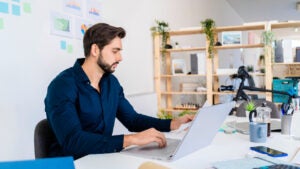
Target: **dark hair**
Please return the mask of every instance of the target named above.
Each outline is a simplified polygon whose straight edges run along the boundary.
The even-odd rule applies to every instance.
[[[91,48],[92,44],[96,44],[99,48],[101,50],[112,41],[115,37],[124,38],[126,34],[125,30],[123,28],[119,27],[115,27],[105,23],[98,23],[89,28],[85,33],[83,40],[84,52],[85,57],[87,57],[90,53]]]

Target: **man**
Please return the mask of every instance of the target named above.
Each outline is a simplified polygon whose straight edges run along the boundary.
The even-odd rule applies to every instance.
[[[162,120],[140,114],[136,112],[124,96],[123,90],[116,77],[112,75],[122,58],[121,54],[122,46],[121,39],[125,37],[125,30],[119,27],[115,27],[102,23],[94,25],[86,31],[83,41],[85,58],[77,60],[74,66],[60,73],[51,83],[48,88],[47,95],[45,99],[45,109],[49,123],[55,134],[58,140],[51,145],[49,156],[72,156],[76,159],[88,154],[117,152],[130,145],[144,145],[153,142],[157,142],[160,147],[166,146],[166,140],[164,136],[160,131],[168,131],[176,129],[182,124],[192,120],[193,116],[185,116],[171,120]],[[112,135],[115,119],[118,118],[123,125],[130,131],[138,133],[126,135]]]

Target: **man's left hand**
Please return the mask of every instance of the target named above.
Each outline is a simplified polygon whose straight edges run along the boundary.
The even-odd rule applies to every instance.
[[[179,128],[181,124],[182,124],[192,121],[194,119],[194,115],[191,115],[187,114],[183,116],[172,120],[171,123],[170,129],[173,130],[175,130]]]

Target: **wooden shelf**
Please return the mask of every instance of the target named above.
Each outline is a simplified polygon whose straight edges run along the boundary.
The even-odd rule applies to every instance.
[[[219,46],[215,46],[214,48],[219,50],[222,49],[233,49],[248,48],[263,48],[264,46],[264,44],[243,44],[239,45],[229,45]]]
[[[223,76],[229,76],[233,74],[225,73],[223,74],[213,74],[214,77]],[[263,76],[266,74],[262,73],[249,73],[250,75],[255,76]]]
[[[175,92],[171,91],[169,92],[161,92],[161,94],[168,95],[204,95],[208,93],[206,92],[177,92],[173,91]]]
[[[161,110],[168,112],[181,112],[186,110],[175,109],[169,108],[162,108]],[[190,109],[185,109],[191,112],[195,113],[199,110]]]
[[[159,77],[163,78],[178,77],[204,77],[207,75],[205,74],[192,74],[186,75],[184,74],[180,75],[182,74],[177,74],[175,75],[162,75]]]
[[[271,24],[271,29],[276,29],[287,28],[300,27],[300,22],[283,22],[279,23],[275,23]]]
[[[236,92],[236,91],[233,92],[229,91],[226,91],[222,92],[213,92],[214,95],[223,95],[234,94],[235,96]],[[251,94],[260,95],[264,95],[267,93],[263,92],[259,92],[247,91],[245,89],[246,94]]]
[[[201,29],[192,29],[190,30],[179,30],[169,31],[169,35],[172,36],[186,35],[190,35],[201,34],[203,33],[203,30]]]
[[[278,65],[300,65],[300,62],[294,62],[292,63],[273,63],[271,64],[275,66]]]
[[[167,49],[164,51],[169,52],[181,52],[196,51],[204,51],[207,49],[204,47],[196,47],[194,48],[186,48],[172,49]]]
[[[218,27],[215,29],[217,33],[218,32],[233,31],[243,31],[258,30],[264,30],[265,28],[265,24],[259,24],[255,25],[248,25],[234,26],[230,26]]]

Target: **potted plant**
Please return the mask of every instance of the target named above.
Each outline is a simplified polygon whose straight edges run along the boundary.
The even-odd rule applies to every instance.
[[[167,39],[169,38],[169,27],[168,23],[164,21],[160,21],[156,20],[155,23],[156,21],[157,26],[155,26],[151,27],[152,34],[155,35],[157,33],[159,33],[162,37],[162,43],[161,45],[163,57],[164,55],[167,43]]]
[[[209,44],[208,49],[209,58],[213,58],[214,52],[214,47],[215,41],[214,37],[215,33],[215,21],[209,18],[203,21],[201,21],[202,28],[205,34],[206,34],[206,38],[209,40]]]
[[[249,117],[249,113],[257,108],[256,107],[255,103],[251,100],[247,102],[245,106],[246,113],[246,117]]]
[[[173,119],[172,114],[169,113],[162,109],[161,109],[159,114],[157,114],[158,118],[163,119],[172,119],[172,117]]]

